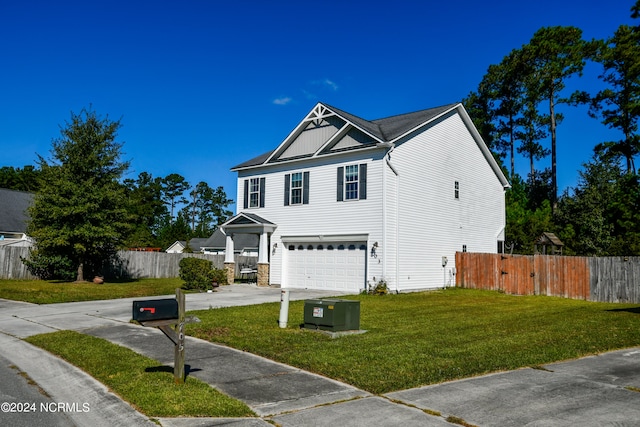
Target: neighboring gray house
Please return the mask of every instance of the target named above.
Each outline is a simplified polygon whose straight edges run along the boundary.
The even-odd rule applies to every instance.
[[[258,284],[280,285],[284,288],[311,288],[356,292],[384,278],[393,292],[442,287],[455,284],[455,251],[467,251],[496,253],[504,240],[505,226],[505,191],[509,183],[462,105],[458,103],[375,120],[366,120],[326,104],[318,103],[275,149],[231,168],[237,173],[237,214],[220,227],[228,235],[226,264],[229,269],[234,259],[228,255],[238,244],[236,236],[247,232],[259,237]]]
[[[193,238],[188,241],[176,241],[170,247],[166,249],[166,253],[183,253],[188,246],[193,253],[198,253],[218,255],[225,255],[226,236],[219,228],[208,238]],[[258,253],[258,243],[259,239],[257,235],[249,234],[239,234],[235,236],[236,244],[234,254],[244,256],[252,256],[257,257]]]
[[[242,233],[234,235],[234,254],[244,256],[257,256],[258,252],[259,236],[256,234],[243,234]],[[226,246],[226,236],[222,230],[219,228],[212,234],[213,235],[200,245],[202,253],[209,254],[225,254]]]
[[[0,188],[0,246],[26,246],[28,247],[33,245],[33,240],[26,235],[27,224],[29,217],[27,210],[33,203],[34,195],[27,192],[5,189]]]

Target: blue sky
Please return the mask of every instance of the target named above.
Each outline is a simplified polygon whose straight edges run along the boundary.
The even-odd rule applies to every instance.
[[[544,26],[571,25],[581,28],[586,39],[609,37],[620,24],[631,24],[629,9],[635,0],[602,2],[592,0],[486,1],[437,2],[433,1],[237,1],[190,0],[180,1],[61,1],[0,0],[0,166],[22,167],[36,162],[36,153],[48,157],[52,139],[59,136],[59,127],[74,113],[91,104],[97,113],[123,122],[118,139],[124,143],[124,160],[131,160],[130,178],[144,171],[162,177],[174,172],[182,175],[193,185],[203,180],[213,187],[223,186],[228,196],[236,199],[236,180],[229,168],[276,147],[320,100],[368,120],[458,102],[477,86],[490,64],[496,64],[511,50],[528,42],[536,30]],[[619,136],[586,115],[586,109],[559,107],[566,117],[558,131],[559,188],[575,186],[581,165],[590,159],[594,144]],[[598,86],[598,66],[589,66],[582,78],[569,83],[571,87],[594,91]],[[524,176],[527,172],[527,161],[518,158],[516,169]]]

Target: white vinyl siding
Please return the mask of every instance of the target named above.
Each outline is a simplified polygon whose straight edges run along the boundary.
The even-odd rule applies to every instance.
[[[399,172],[399,216],[398,220],[399,252],[399,282],[400,290],[435,287],[455,284],[453,273],[455,254],[465,244],[471,252],[496,252],[498,236],[504,226],[504,189],[458,114],[453,114],[406,142],[399,144],[393,152],[393,163]],[[455,200],[455,180],[464,184],[464,195]],[[446,267],[442,268],[442,256],[446,256],[450,261]]]
[[[274,165],[268,169],[262,169],[260,173],[266,177],[265,208],[251,211],[278,226],[271,237],[270,244],[278,243],[277,249],[270,254],[270,283],[288,286],[283,281],[283,250],[286,245],[282,244],[281,236],[322,236],[328,240],[332,236],[367,235],[367,254],[373,241],[382,241],[382,223],[380,219],[382,202],[382,176],[381,171],[383,150],[369,152],[369,160],[364,160],[355,154],[342,156],[328,165],[324,159],[312,159],[298,165],[302,171],[310,170],[309,191],[309,203],[290,207],[283,206],[284,177],[292,171],[284,165]],[[367,199],[351,203],[336,203],[336,168],[358,163],[367,165]],[[376,262],[373,270],[369,269],[368,279],[373,275],[380,278],[381,266]],[[239,186],[247,176],[241,172],[238,181]]]
[[[277,225],[269,241],[270,283],[287,287],[296,286],[296,274],[305,274],[297,257],[313,256],[314,266],[322,253],[304,253],[309,245],[324,245],[328,242],[359,242],[364,246],[365,280],[371,285],[384,278],[393,292],[455,285],[455,253],[465,246],[471,252],[497,252],[497,241],[504,236],[505,207],[503,186],[460,116],[456,111],[397,142],[386,159],[387,148],[347,151],[335,155],[314,157],[289,163],[275,163],[253,170],[239,170],[237,200],[243,200],[243,184],[257,175],[266,185],[261,193],[263,207],[250,209],[252,212]],[[352,198],[357,190],[358,201],[347,201],[346,169],[359,165],[357,187],[351,189]],[[303,203],[287,206],[298,196],[292,192],[293,175],[303,173]],[[288,245],[294,239],[305,246],[300,254],[288,254]],[[442,268],[442,256],[450,261]],[[309,198],[307,204],[304,200],[307,185]],[[362,183],[363,169],[368,180]],[[238,203],[238,212],[242,211],[243,203]],[[344,179],[340,191],[340,175]],[[319,277],[326,279],[324,271]],[[296,272],[289,276],[292,267]]]

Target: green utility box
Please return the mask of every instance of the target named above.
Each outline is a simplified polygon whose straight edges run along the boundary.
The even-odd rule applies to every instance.
[[[342,331],[359,330],[360,326],[360,301],[329,299],[324,300],[305,300],[304,311],[304,327],[310,329],[317,329],[329,331]]]

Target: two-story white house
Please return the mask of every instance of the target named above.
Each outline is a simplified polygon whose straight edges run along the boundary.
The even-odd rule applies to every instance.
[[[505,189],[510,185],[461,104],[453,104],[376,120],[368,121],[323,103],[318,103],[281,144],[272,151],[233,167],[238,174],[237,214],[221,227],[227,235],[227,254],[233,254],[233,233],[255,233],[260,235],[258,267],[260,283],[292,288],[317,288],[357,292],[384,279],[392,292],[442,287],[455,284],[455,251],[497,252],[505,233]]]

